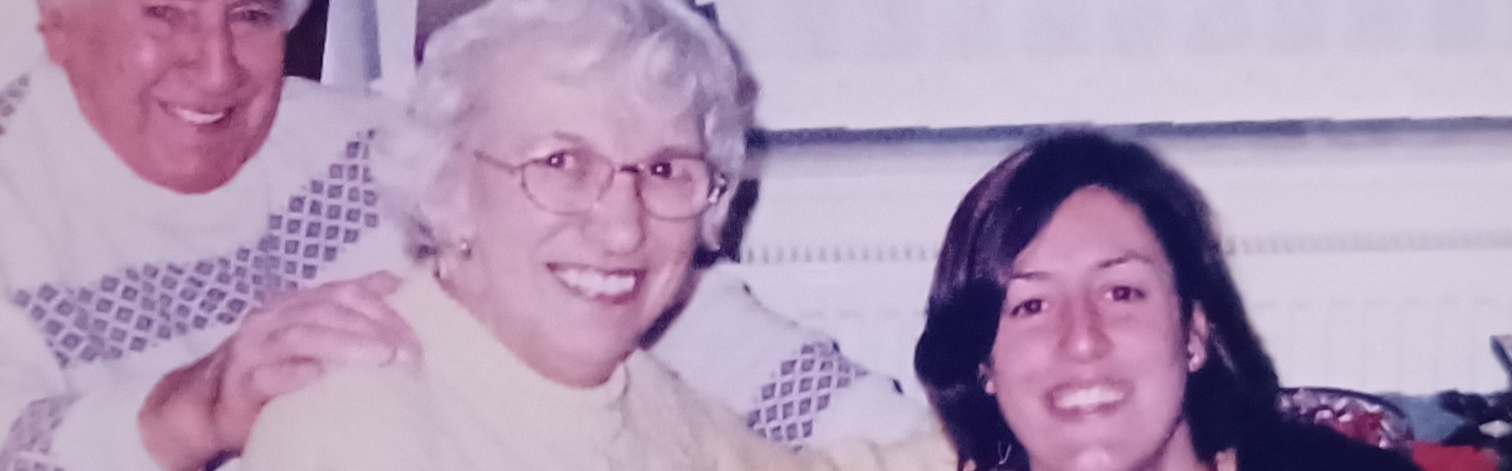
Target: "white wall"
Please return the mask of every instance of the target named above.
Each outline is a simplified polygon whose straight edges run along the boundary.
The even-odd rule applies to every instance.
[[[721,24],[743,50],[763,89],[758,116],[768,129],[820,128],[945,127],[1068,122],[1105,123],[1470,116],[1512,116],[1512,1],[1490,0],[716,0]]]
[[[39,13],[35,2],[14,0],[0,4],[0,83],[8,83],[46,59],[40,35],[36,31]]]

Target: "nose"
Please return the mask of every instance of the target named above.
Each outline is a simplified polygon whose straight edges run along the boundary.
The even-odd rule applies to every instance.
[[[636,175],[622,172],[616,172],[600,201],[588,212],[585,228],[588,238],[609,252],[619,254],[629,253],[641,247],[645,237],[645,226],[647,213],[641,201]]]
[[[195,30],[195,34],[186,35],[182,64],[191,85],[198,91],[211,93],[228,91],[236,88],[245,76],[245,72],[236,55],[236,39],[228,21],[215,21],[200,24]]]
[[[1083,298],[1070,303],[1067,315],[1063,316],[1063,330],[1059,345],[1061,351],[1071,358],[1083,361],[1095,360],[1105,356],[1112,350],[1112,343],[1107,334],[1105,321],[1094,300]]]

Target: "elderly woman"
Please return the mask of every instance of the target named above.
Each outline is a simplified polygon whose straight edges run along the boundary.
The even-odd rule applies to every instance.
[[[916,366],[957,445],[962,464],[977,469],[1024,470],[1412,470],[1412,465],[1396,455],[1351,441],[1328,430],[1284,422],[1276,410],[1277,374],[1249,325],[1208,218],[1208,209],[1194,188],[1145,149],[1092,134],[1066,134],[1034,142],[988,172],[965,197],[949,226],[931,293],[927,325],[917,347]]]
[[[845,469],[949,467],[952,460],[942,437],[921,429],[922,438],[899,448],[837,447],[826,453],[796,452],[750,433],[730,410],[704,402],[641,348],[652,325],[685,297],[693,280],[692,258],[701,241],[712,245],[725,212],[727,178],[739,173],[749,112],[735,59],[717,32],[679,0],[499,0],[467,14],[432,39],[411,108],[415,117],[435,132],[424,134],[390,130],[387,170],[413,173],[414,188],[394,188],[385,195],[408,217],[421,266],[389,301],[414,329],[424,353],[381,368],[355,367],[332,373],[309,389],[275,400],[266,407],[243,455],[247,469],[582,469]]]

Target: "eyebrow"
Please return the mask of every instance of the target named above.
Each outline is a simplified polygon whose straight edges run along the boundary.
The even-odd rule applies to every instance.
[[[1097,263],[1097,270],[1106,269],[1125,264],[1137,262],[1152,266],[1159,265],[1156,261],[1150,257],[1133,251],[1129,251],[1119,256]]]
[[[556,148],[560,146],[574,152],[585,152],[597,155],[597,150],[584,138],[575,134],[558,131],[553,131],[543,136],[531,138],[516,143],[521,151],[533,154],[541,151],[543,147]]]
[[[1098,270],[1104,270],[1118,266],[1133,263],[1141,263],[1151,266],[1155,266],[1159,265],[1154,259],[1138,252],[1128,251],[1118,256],[1100,261],[1094,266]],[[1021,271],[1013,270],[1007,277],[1007,281],[1021,280],[1036,281],[1042,280],[1050,277],[1049,273],[1041,271]]]
[[[688,158],[702,160],[707,160],[706,153],[701,150],[693,150],[676,145],[662,148],[653,153],[648,161],[654,162],[682,158]],[[597,152],[591,144],[584,138],[575,134],[558,131],[554,131],[549,135],[554,139],[562,140],[574,146],[593,152]]]
[[[1012,271],[1007,278],[1008,281],[1019,280],[1028,280],[1035,281],[1045,279],[1049,277],[1048,273],[1039,271]]]
[[[231,2],[231,7],[239,7],[249,5],[260,5],[282,10],[281,9],[285,8],[286,0],[238,0]]]
[[[586,146],[588,145],[587,141],[582,137],[575,134],[558,131],[554,131],[550,133],[550,137],[554,139],[559,139],[574,144],[572,145]]]
[[[676,146],[671,147],[666,147],[656,152],[653,156],[653,161],[662,161],[674,159],[687,159],[706,160],[708,155],[704,152]]]
[[[277,11],[282,11],[286,6],[286,2],[283,0],[236,0],[236,2],[231,2],[230,8],[242,8],[242,6],[254,5],[261,6],[265,6],[270,9],[277,9]],[[204,3],[204,0],[201,0],[197,3]]]

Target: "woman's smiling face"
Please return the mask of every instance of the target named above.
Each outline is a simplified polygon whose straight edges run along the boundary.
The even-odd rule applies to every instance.
[[[521,185],[521,173],[481,164],[471,176],[467,194],[474,260],[471,277],[483,286],[485,305],[476,312],[500,339],[534,368],[557,381],[584,387],[604,378],[574,378],[573,365],[616,365],[639,346],[641,335],[673,303],[688,278],[701,220],[699,215],[678,219],[659,218],[647,211],[640,180],[654,176],[617,171],[599,200],[582,213],[563,214],[546,210]],[[548,54],[524,52],[521,59],[499,63],[482,111],[469,133],[469,146],[510,167],[556,155],[578,160],[600,158],[617,167],[680,158],[703,158],[705,147],[698,121],[682,107],[649,102],[641,81],[634,79],[641,69],[628,61],[613,59],[583,70]]]
[[[1171,264],[1139,208],[1110,190],[1094,186],[1077,190],[1058,207],[1050,220],[1014,261],[1011,273],[1003,273],[1007,295],[986,374],[988,391],[995,395],[1005,418],[1025,446],[1035,471],[1163,469],[1166,462],[1192,458],[1190,434],[1182,410],[1187,374],[1202,364],[1207,322],[1197,306],[1189,323],[1184,321]]]

